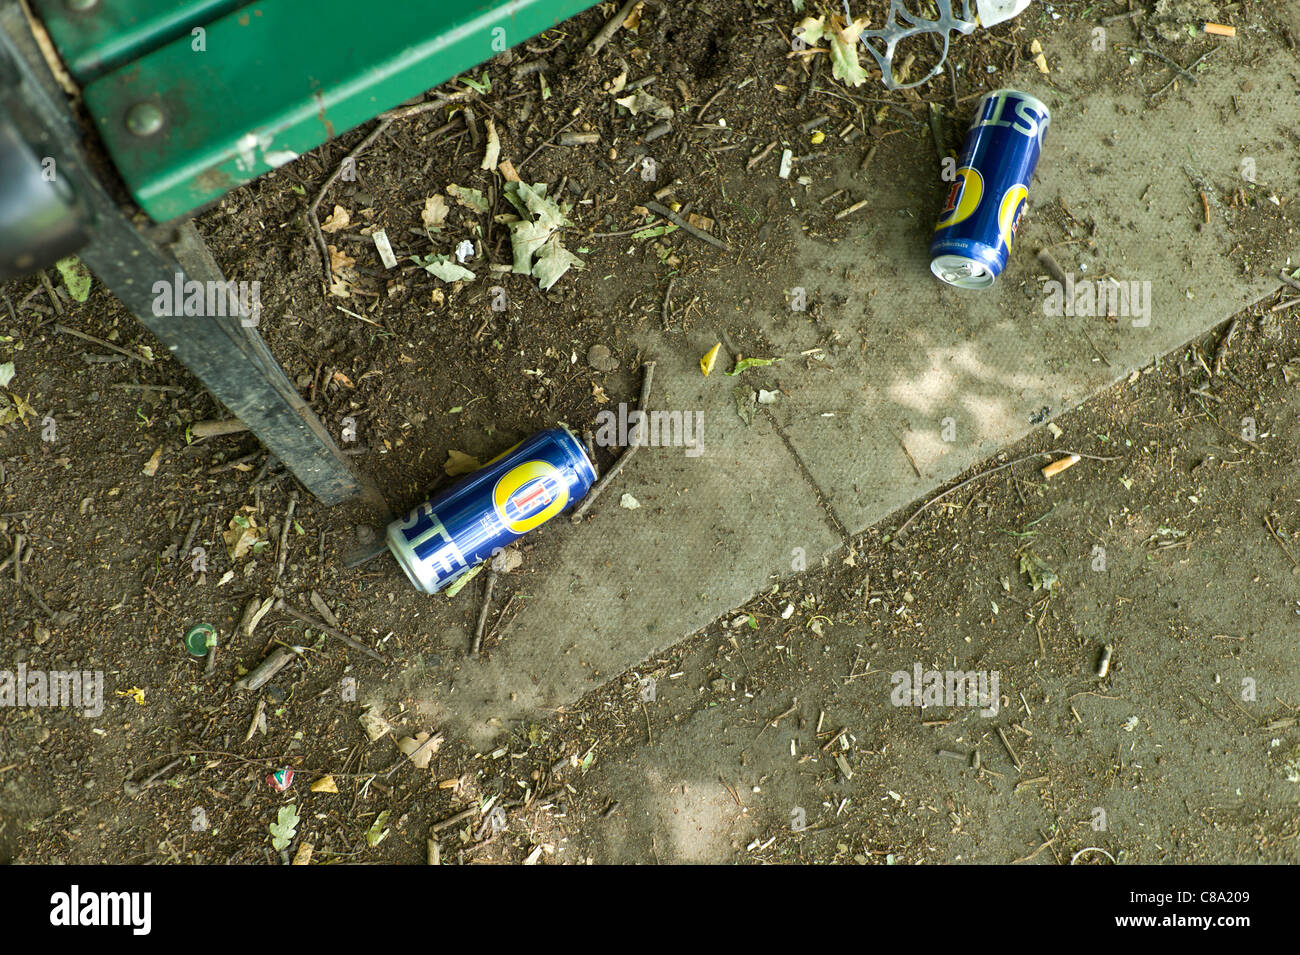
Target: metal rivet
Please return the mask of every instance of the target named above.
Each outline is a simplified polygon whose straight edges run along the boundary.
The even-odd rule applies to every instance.
[[[162,111],[157,105],[149,102],[142,102],[131,107],[126,114],[125,123],[128,130],[136,136],[151,136],[163,127],[164,117]]]
[[[71,10],[75,12],[86,12],[92,9],[98,5],[98,0],[66,0],[66,6]]]

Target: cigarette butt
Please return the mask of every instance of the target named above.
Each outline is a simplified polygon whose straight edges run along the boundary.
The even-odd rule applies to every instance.
[[[1235,36],[1235,27],[1216,23],[1206,22],[1204,30],[1206,34],[1231,38]]]
[[[1073,454],[1056,460],[1044,466],[1041,471],[1044,478],[1049,479],[1059,474],[1080,461],[1081,457],[1077,454]]]
[[[1113,653],[1113,646],[1108,644],[1103,646],[1097,664],[1095,672],[1097,677],[1100,679],[1106,678],[1109,672]]]
[[[520,178],[511,161],[507,159],[501,161],[498,165],[498,169],[503,177],[506,181],[519,182]]]

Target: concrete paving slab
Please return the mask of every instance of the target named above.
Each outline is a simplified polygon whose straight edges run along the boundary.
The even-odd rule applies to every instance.
[[[804,559],[811,566],[842,541],[774,426],[760,418],[748,429],[735,414],[729,389],[708,388],[693,359],[661,346],[652,406],[701,413],[704,423],[697,457],[683,447],[645,447],[597,502],[583,527],[546,530],[558,540],[555,564],[567,571],[521,582],[518,589],[531,595],[481,664],[463,669],[451,695],[431,702],[439,720],[482,746],[512,721],[551,712],[681,638],[689,630],[743,602],[774,575],[790,572],[792,560]],[[640,507],[630,511],[619,504],[623,493],[633,495]]]
[[[1243,96],[1234,70],[1212,70],[1186,95],[1169,96],[1153,111],[1134,95],[1092,88],[1091,56],[1123,56],[1092,52],[1086,27],[1055,33],[1047,54],[1057,64],[1050,87],[1033,69],[1007,83],[1043,98],[1054,114],[1024,220],[1007,270],[991,290],[971,291],[946,288],[928,275],[927,246],[943,190],[933,154],[898,155],[904,168],[867,179],[847,171],[840,182],[876,211],[850,241],[801,236],[803,271],[791,284],[806,287],[808,300],[822,304],[816,320],[840,333],[842,344],[824,354],[835,373],[787,363],[782,378],[793,397],[775,408],[775,416],[844,525],[853,532],[863,529],[1106,386],[1212,327],[1274,287],[1287,254],[1246,265],[1229,254],[1237,243],[1216,203],[1205,228],[1193,175],[1215,184],[1242,184],[1242,159],[1249,156],[1264,194],[1300,177],[1300,155],[1286,145],[1290,120],[1268,106],[1294,93],[1295,58],[1278,47],[1252,65],[1253,95]],[[1128,312],[1111,321],[1104,317],[1047,314],[1037,250],[1045,246],[1079,279],[1079,289],[1105,275],[1140,284]],[[769,319],[763,326],[787,353],[809,348],[810,330]],[[1094,227],[1094,251],[1065,233],[1063,210]],[[879,224],[881,210],[893,211],[886,225]]]

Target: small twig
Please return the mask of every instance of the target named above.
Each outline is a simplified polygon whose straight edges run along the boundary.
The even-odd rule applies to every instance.
[[[600,52],[630,15],[632,11],[641,0],[627,0],[613,16],[595,35],[584,50],[584,56],[593,57]]]
[[[278,561],[275,581],[277,588],[282,577],[286,562],[288,550],[288,533],[291,526],[298,501],[298,494],[296,490],[291,492],[280,534]]]
[[[1224,335],[1217,346],[1212,365],[1212,377],[1218,377],[1223,373],[1229,347],[1238,329],[1239,319],[1233,319]]]
[[[56,312],[60,317],[65,315],[66,311],[56,291],[50,281],[46,272],[43,270],[38,273],[41,282],[47,294],[53,305]]]
[[[912,454],[908,448],[902,436],[895,433],[895,436],[899,443],[913,470],[918,478],[923,478],[922,473],[917,464]]]
[[[323,185],[308,208],[306,213],[307,221],[313,232],[313,240],[322,259],[323,270],[327,286],[333,285],[333,276],[328,247],[318,219],[318,209],[328,190],[341,175],[349,159],[354,161],[380,137],[394,122],[444,105],[454,99],[465,98],[467,94],[454,94],[450,97],[380,114],[378,126],[346,155]],[[444,125],[433,133],[431,138],[437,138],[455,125],[454,121]]]
[[[517,175],[520,168],[521,169],[544,148],[551,145],[560,136],[577,122],[580,116],[575,116],[567,123],[558,129],[546,140],[541,143],[513,169]]]
[[[300,656],[302,648],[297,647],[279,646],[248,673],[233,684],[236,690],[257,691],[277,674]]]
[[[1031,861],[1036,857],[1044,850],[1051,846],[1055,842],[1057,837],[1053,836],[1052,838],[1047,840],[1040,844],[1038,848],[1028,855],[1015,860],[1012,864],[1014,864]]]
[[[337,629],[341,628],[341,624],[324,600],[317,591],[312,590],[309,595],[309,599],[312,605],[318,612],[323,620],[331,626]]]
[[[704,104],[697,112],[695,120],[697,124],[703,122],[703,117],[716,100],[726,91],[727,87],[725,82]]]
[[[195,440],[247,432],[249,428],[246,423],[236,418],[200,421],[191,425],[189,429],[190,437]]]
[[[274,608],[294,618],[344,642],[349,646],[381,662],[386,662],[382,656],[375,651],[351,637],[321,621],[304,614],[280,598],[275,604]]]
[[[253,716],[250,722],[249,727],[244,738],[244,743],[250,742],[255,734],[264,715],[266,707],[266,697],[262,696],[259,700]]]
[[[746,170],[750,171],[767,157],[778,143],[778,140],[773,140],[760,152],[749,159],[746,164]]]
[[[1055,280],[1063,285],[1067,283],[1068,279],[1066,274],[1060,265],[1050,253],[1047,248],[1041,248],[1037,253],[1037,260],[1045,267]]]
[[[570,520],[574,523],[580,523],[596,499],[613,480],[641,446],[648,424],[646,418],[655,362],[648,361],[643,364],[644,375],[639,406],[642,416],[636,435],[629,446],[604,476],[595,484],[582,503],[575,511]]]
[[[148,365],[152,365],[152,361],[141,354],[132,352],[106,341],[60,324],[56,324],[54,328],[56,332],[69,335],[100,345],[122,355]]]
[[[837,213],[834,217],[835,221],[840,221],[865,207],[871,201],[868,199],[863,199],[854,203]]]
[[[1092,340],[1086,331],[1082,331],[1083,336],[1088,343],[1101,360],[1109,367],[1113,367],[1111,362]]]
[[[430,832],[438,832],[457,825],[462,822],[473,818],[479,815],[479,811],[476,807],[472,807],[431,825]]]
[[[672,221],[689,234],[698,239],[725,251],[731,251],[728,245],[710,234],[690,224],[683,217],[658,203],[652,200],[646,200],[642,204],[652,211]]]
[[[1195,84],[1199,80],[1184,67],[1169,57],[1153,49],[1137,47],[1129,44],[1116,44],[1116,48],[1130,50],[1157,58],[1175,70],[1180,74],[1185,76]]]
[[[499,574],[495,569],[490,568],[486,581],[482,604],[469,656],[476,660],[479,656],[482,642],[491,605],[492,594]]]
[[[1012,762],[1015,766],[1017,771],[1021,770],[1022,764],[1007,738],[1003,729],[999,726],[996,730],[998,736]]]
[[[1264,517],[1264,523],[1269,532],[1279,545],[1294,567],[1300,567],[1300,565],[1287,547],[1283,539],[1271,523],[1267,513]]]
[[[183,756],[171,761],[152,774],[142,782],[137,784],[128,779],[123,782],[123,791],[129,796],[134,798],[147,789],[156,784],[159,778],[186,761]]]
[[[6,566],[11,560],[13,564],[13,574],[15,582],[20,585],[23,584],[21,566],[23,553],[25,542],[25,536],[21,534],[16,534],[14,548],[12,556],[5,562]]]
[[[372,132],[365,137],[359,144],[344,157],[323,185],[308,208],[306,213],[308,224],[312,228],[314,241],[321,256],[324,275],[327,286],[333,285],[333,276],[328,247],[319,222],[317,211],[322,200],[329,189],[342,173],[349,160],[355,161],[356,157],[367,148],[395,121],[390,117],[381,120]]]
[[[415,759],[424,749],[432,744],[436,747],[440,747],[444,739],[443,735],[434,733],[427,735],[425,740],[408,754],[403,751],[402,755],[388,771],[385,775],[385,779],[390,779],[395,771],[402,767],[406,761],[415,764]]]
[[[199,517],[195,517],[192,522],[184,541],[183,545],[177,556],[177,564],[183,562],[187,557],[189,553],[190,547],[196,536],[201,520]]]

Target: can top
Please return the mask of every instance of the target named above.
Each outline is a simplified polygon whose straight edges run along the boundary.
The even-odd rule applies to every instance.
[[[959,288],[976,289],[988,288],[994,284],[995,276],[984,264],[968,257],[954,254],[946,254],[935,257],[931,263],[931,270],[940,279],[946,283]]]
[[[1051,113],[1047,105],[1038,98],[1027,92],[1013,88],[1002,88],[985,94],[981,101],[995,96],[1006,95],[1018,97],[1034,108],[1041,111],[1050,122]]]

